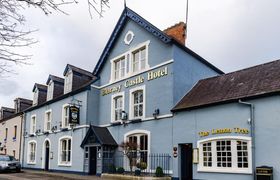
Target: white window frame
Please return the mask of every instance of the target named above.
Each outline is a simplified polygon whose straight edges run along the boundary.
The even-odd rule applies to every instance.
[[[143,42],[132,48],[128,51],[110,60],[111,64],[111,70],[110,83],[117,82],[135,75],[140,74],[149,69],[150,68],[149,63],[149,58],[148,60],[149,54],[149,48],[150,40]],[[145,68],[139,71],[135,72],[133,72],[133,67],[132,63],[133,59],[133,52],[134,52],[145,47],[146,51],[146,57]],[[123,57],[125,57],[125,73],[124,77],[117,79],[115,79],[114,74],[115,66],[114,62],[115,62],[122,58]]]
[[[51,125],[53,124],[51,124],[52,120],[52,110],[51,109],[46,111],[45,111],[44,126],[44,132],[50,132],[52,127]],[[50,129],[47,129],[48,124],[49,122]],[[47,119],[48,115],[49,113],[49,118],[51,119]]]
[[[69,109],[70,105],[68,104],[64,104],[62,107],[62,115],[61,124],[61,128],[70,128],[69,117]],[[68,126],[65,126],[65,122],[66,116],[65,115],[65,111],[64,111],[67,106],[68,108],[67,112],[68,110],[68,115],[67,119],[68,123]]]
[[[111,65],[111,82],[112,82],[124,79],[125,77],[126,79],[127,73],[127,66],[128,58],[127,53],[123,53],[125,54],[122,54],[111,60],[110,59]],[[120,77],[121,71],[119,71],[119,78],[116,78],[115,75],[115,70],[116,62],[120,61],[122,59],[124,58],[124,76],[122,77]]]
[[[115,120],[115,99],[116,97],[120,97],[121,96],[123,101],[122,108],[122,110],[124,110],[125,104],[125,94],[124,92],[121,92],[117,93],[111,96],[111,123],[121,122],[121,120]]]
[[[40,98],[38,97],[39,95],[39,91],[37,87],[36,87],[33,93],[33,106],[34,106],[38,104],[38,100]]]
[[[28,149],[27,153],[28,151],[27,156],[27,164],[31,164],[35,165],[36,163],[37,149],[37,142],[34,140],[32,140],[28,142]],[[31,143],[34,143],[35,145],[35,153],[34,151],[35,156],[34,161],[30,161],[31,146]]]
[[[146,98],[145,85],[141,85],[143,86],[140,86],[133,88],[129,90],[129,118],[130,120],[139,119],[143,119],[147,116],[145,115],[146,103]],[[133,95],[134,97],[133,93],[137,91],[138,91],[141,90],[143,91],[143,115],[140,117],[134,117],[134,108],[133,104],[134,106],[133,99],[134,101]]]
[[[233,136],[220,136],[222,137],[217,137],[204,139],[197,142],[197,146],[199,149],[199,162],[197,171],[200,172],[210,172],[231,173],[252,174],[252,152],[251,137]],[[221,140],[230,140],[231,142],[231,155],[232,167],[217,167],[216,162],[217,157],[216,144],[215,142]],[[247,144],[248,156],[248,168],[238,168],[237,165],[237,152],[236,141],[240,141],[245,141],[249,144]],[[202,147],[203,143],[208,143],[206,142],[211,142],[212,160],[212,167],[204,167],[203,164],[203,151]]]
[[[72,91],[72,86],[73,74],[72,70],[70,70],[66,73],[65,77],[64,86],[64,94],[68,93]]]
[[[54,82],[51,80],[48,85],[47,94],[47,101],[51,100],[52,98],[53,100],[54,86]]]
[[[30,134],[35,134],[36,132],[36,124],[37,120],[36,115],[32,115],[31,117],[30,124]],[[35,119],[35,123],[33,123],[33,119]]]
[[[64,137],[60,137],[58,143],[58,166],[72,166],[72,162],[73,146],[73,141],[72,136],[62,136]],[[61,141],[63,140],[67,140],[65,139],[71,140],[70,158],[70,162],[62,162],[61,159],[61,155],[62,145]]]
[[[129,137],[135,135],[139,136],[140,137],[142,135],[147,135],[148,137],[148,149],[147,147],[148,151],[147,164],[147,169],[150,169],[150,158],[149,158],[151,147],[151,132],[146,130],[142,130],[136,129],[137,130],[133,130],[128,132],[124,134],[124,142],[128,142],[129,141]],[[124,162],[124,168],[125,166],[125,160]],[[137,143],[138,145],[138,142]]]

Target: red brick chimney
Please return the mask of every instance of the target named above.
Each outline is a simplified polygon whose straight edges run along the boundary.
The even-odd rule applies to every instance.
[[[184,22],[180,22],[168,28],[163,31],[165,33],[169,36],[173,38],[179,42],[180,43],[184,45],[185,45],[186,36],[185,31],[186,33],[186,24]]]

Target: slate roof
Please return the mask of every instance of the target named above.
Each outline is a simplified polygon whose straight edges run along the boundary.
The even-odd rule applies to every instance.
[[[70,64],[67,64],[63,74],[65,76],[69,68],[74,72],[76,72],[90,77],[94,77],[92,73],[88,71],[77,67]]]
[[[116,42],[116,40],[121,33],[122,30],[128,20],[129,19],[133,21],[146,30],[151,33],[158,38],[164,43],[169,43],[177,45],[179,47],[186,52],[194,57],[201,62],[220,74],[223,74],[223,71],[222,71],[213,65],[197,54],[171,37],[166,34],[139,15],[130,9],[126,7],[125,7],[107,43],[97,63],[93,72],[94,75],[97,75],[99,71],[104,64],[106,59],[110,53],[110,51],[113,46]]]
[[[43,91],[47,92],[47,86],[45,85],[40,84],[36,83],[35,83],[32,91],[34,92],[34,91],[36,87],[40,90],[38,91]]]
[[[53,82],[57,82],[61,84],[64,84],[64,79],[60,77],[52,75],[49,75],[48,79],[46,83],[47,84],[49,84],[50,80],[55,81]]]
[[[33,106],[25,110],[24,112],[28,112],[39,108],[43,106],[48,105],[52,103],[56,102],[65,98],[67,98],[74,95],[86,90],[89,90],[91,88],[91,84],[95,82],[98,79],[94,78],[91,80],[79,87],[79,89],[76,89],[66,94],[64,94],[60,96],[53,98],[52,100],[46,101],[44,103],[36,105],[37,106]]]
[[[95,133],[94,134],[97,138],[101,145],[107,145],[114,146],[118,146],[118,145],[109,131],[106,127],[91,126],[89,130],[88,130],[84,139],[81,144],[81,147],[85,147],[84,146],[90,136],[91,133]]]
[[[280,93],[280,60],[275,61],[259,65],[241,70],[226,74],[222,75],[201,80],[190,90],[172,110],[173,111],[177,111],[190,109],[222,103],[232,102],[241,99],[249,99],[258,97],[262,96],[266,96]]]

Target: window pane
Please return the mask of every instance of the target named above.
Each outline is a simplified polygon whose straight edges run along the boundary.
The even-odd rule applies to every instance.
[[[248,168],[248,150],[246,149],[248,149],[247,145],[248,147],[248,143],[244,141],[237,141],[237,158],[238,168]]]
[[[203,166],[207,167],[211,167],[212,165],[212,157],[211,148],[212,150],[211,146],[211,142],[206,142],[208,143],[204,143],[203,146]]]
[[[216,141],[217,160],[217,166],[220,167],[231,167],[232,165],[231,147],[231,141],[229,140],[224,140],[220,141]]]

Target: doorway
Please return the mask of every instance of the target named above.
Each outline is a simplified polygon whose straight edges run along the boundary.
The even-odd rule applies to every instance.
[[[97,156],[97,147],[89,147],[89,173],[90,175],[94,175],[96,174],[96,170]]]
[[[193,178],[193,169],[192,160],[193,162],[192,155],[192,145],[191,143],[189,144],[182,144],[180,145],[181,153],[181,180],[192,180]]]
[[[49,170],[49,161],[50,149],[50,145],[49,141],[46,141],[45,144],[45,165],[44,170],[47,171]]]

